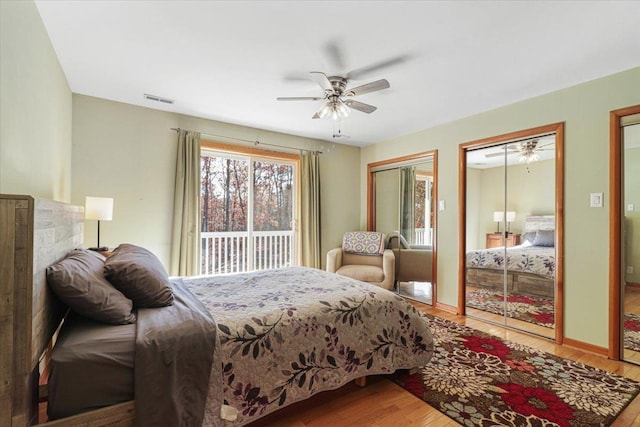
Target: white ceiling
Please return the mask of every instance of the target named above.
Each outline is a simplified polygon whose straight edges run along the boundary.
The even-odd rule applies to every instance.
[[[635,67],[640,66],[640,1],[312,1],[73,1],[36,0],[37,5],[72,91],[76,93],[252,127],[331,141],[335,126],[330,119],[311,120],[312,115],[322,106],[322,101],[277,102],[277,96],[321,96],[322,90],[309,77],[309,71],[321,71],[333,76],[373,67],[350,82],[349,88],[385,77],[392,84],[389,89],[356,97],[359,101],[378,106],[378,110],[369,115],[354,110],[342,125],[342,133],[352,137],[338,142],[361,146],[382,141]],[[143,99],[145,93],[176,100],[172,106]]]

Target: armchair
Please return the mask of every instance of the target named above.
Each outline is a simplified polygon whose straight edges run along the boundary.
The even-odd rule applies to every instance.
[[[389,249],[384,249],[385,239],[384,234],[375,232],[347,232],[343,237],[342,247],[331,249],[327,254],[326,270],[332,272],[358,280],[374,284],[383,288],[390,290],[394,288],[395,280],[395,257],[393,251]]]

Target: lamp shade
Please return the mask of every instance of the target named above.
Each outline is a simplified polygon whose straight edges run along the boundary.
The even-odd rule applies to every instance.
[[[500,222],[504,220],[504,212],[502,211],[494,211],[493,216],[493,221],[496,222]]]
[[[113,213],[113,198],[95,197],[87,196],[85,199],[85,219],[104,221],[111,221]]]
[[[506,221],[509,222],[513,222],[515,219],[516,213],[513,211],[507,211],[506,214]]]

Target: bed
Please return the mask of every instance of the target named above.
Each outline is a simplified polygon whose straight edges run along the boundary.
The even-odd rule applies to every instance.
[[[106,325],[72,314],[64,321],[52,351],[46,351],[63,317],[64,307],[49,316],[36,316],[34,312],[49,311],[50,304],[62,308],[42,281],[45,267],[58,261],[81,242],[82,216],[75,207],[54,203],[55,219],[48,227],[61,230],[39,231],[39,202],[25,196],[27,243],[32,242],[33,250],[25,259],[34,268],[24,279],[32,289],[29,295],[20,297],[34,303],[24,304],[17,312],[34,323],[27,326],[17,322],[11,325],[14,335],[29,334],[22,353],[27,363],[11,371],[12,387],[19,396],[8,409],[14,426],[37,424],[37,401],[48,393],[51,414],[58,419],[46,425],[159,425],[153,417],[174,416],[179,424],[192,425],[193,402],[201,414],[202,425],[244,425],[285,406],[368,375],[390,373],[398,369],[412,369],[427,364],[433,351],[433,341],[426,324],[413,307],[395,294],[374,286],[314,269],[300,267],[252,273],[192,278],[172,278],[170,285],[176,300],[168,307],[138,309],[136,324]],[[37,386],[40,375],[48,369],[52,371],[49,387]],[[67,235],[51,248],[51,242],[39,235]],[[82,373],[83,381],[67,381],[68,374]],[[108,378],[109,390],[100,385],[99,378]],[[181,399],[188,402],[184,408],[171,402]],[[33,253],[48,253],[36,262]],[[152,343],[145,351],[139,340]],[[78,399],[79,394],[89,400],[78,404]],[[47,331],[33,339],[35,330]],[[20,383],[25,374],[29,381]],[[109,365],[101,371],[99,365]]]
[[[505,279],[505,262],[506,264],[506,275],[507,291],[512,294],[517,294],[554,299],[556,266],[554,219],[552,215],[530,216],[526,218],[524,234],[520,245],[487,249],[469,250],[466,254],[466,282],[467,286],[499,290],[503,291]]]

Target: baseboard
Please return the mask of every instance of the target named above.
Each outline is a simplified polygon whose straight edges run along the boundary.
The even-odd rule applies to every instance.
[[[598,346],[580,341],[564,337],[562,346],[566,346],[573,347],[577,349],[594,353],[601,356],[608,357],[608,348]]]
[[[440,310],[448,312],[454,314],[459,314],[459,313],[456,306],[453,306],[445,304],[438,302],[436,302],[435,307],[436,308]]]

